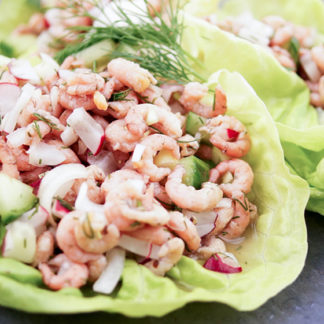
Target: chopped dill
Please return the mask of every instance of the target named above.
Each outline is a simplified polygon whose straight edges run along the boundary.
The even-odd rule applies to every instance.
[[[52,122],[48,119],[44,117],[37,113],[33,113],[34,116],[39,120],[44,122],[50,127],[55,130],[59,130],[59,129],[56,124]]]
[[[24,238],[23,243],[25,250],[27,247],[27,240],[28,239]]]
[[[42,134],[41,135],[39,124],[38,125],[37,121],[33,121],[33,127],[35,130],[40,139],[43,139]]]
[[[74,210],[73,206],[70,203],[58,196],[57,196],[53,198],[55,198],[55,199],[59,201],[59,202],[62,206],[70,211]]]
[[[236,216],[232,217],[232,219],[236,219],[241,217],[239,216]]]
[[[181,140],[177,140],[177,143],[186,143],[199,142],[199,140],[197,139],[193,139],[195,140],[187,140],[189,141]]]
[[[137,221],[134,221],[134,222],[130,224],[130,228],[131,226],[133,228],[138,226],[142,224],[141,223]]]
[[[118,101],[122,101],[124,100],[125,102],[125,99],[127,96],[131,91],[131,89],[128,89],[123,91],[117,92],[112,94],[109,100],[110,102]]]
[[[151,129],[160,134],[164,134],[162,132],[155,127],[153,126],[149,126]]]
[[[77,44],[68,45],[56,54],[55,59],[61,64],[65,58],[91,46],[103,40],[110,39],[117,43],[129,46],[134,50],[130,52],[118,51],[118,48],[109,53],[112,58],[120,57],[137,62],[142,67],[153,73],[156,78],[167,80],[173,80],[179,83],[187,83],[194,77],[202,82],[206,80],[192,69],[189,62],[194,62],[199,65],[199,62],[183,49],[180,45],[181,37],[184,27],[183,23],[178,16],[179,4],[168,6],[165,11],[166,17],[158,12],[149,4],[147,0],[144,0],[147,4],[145,9],[141,8],[134,2],[132,4],[140,13],[135,14],[132,10],[122,8],[118,1],[113,2],[115,6],[114,13],[120,18],[115,22],[110,23],[100,20],[104,27],[86,26],[78,26],[69,28],[72,31],[77,31],[81,32]],[[96,6],[104,13],[104,8],[95,2]],[[136,16],[137,22],[135,23],[130,17]],[[93,20],[98,19],[89,15]]]

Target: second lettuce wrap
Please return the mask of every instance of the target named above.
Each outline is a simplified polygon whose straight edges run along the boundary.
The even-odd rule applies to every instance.
[[[309,91],[303,80],[294,73],[288,71],[280,65],[274,57],[261,47],[234,36],[202,20],[185,14],[185,27],[182,43],[185,48],[203,64],[199,72],[207,77],[214,71],[221,68],[240,72],[252,86],[258,95],[265,103],[278,128],[287,163],[294,172],[307,180],[311,189],[311,197],[307,206],[309,210],[324,214],[324,125],[320,125],[316,111],[309,103]],[[248,10],[257,18],[261,18],[266,15],[277,14],[297,24],[302,24],[315,27],[320,32],[324,32],[324,6],[320,0],[290,0],[278,1],[232,0],[228,1],[206,0],[191,0],[184,10],[199,17],[217,13],[222,17],[229,15],[236,15]]]

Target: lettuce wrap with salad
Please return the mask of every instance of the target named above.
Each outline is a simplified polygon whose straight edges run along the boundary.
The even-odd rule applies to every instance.
[[[225,240],[227,252],[223,254],[237,262],[234,268],[215,253],[205,264],[193,250],[191,240],[183,238],[187,245],[186,253],[168,268],[164,276],[154,274],[164,259],[159,255],[162,247],[149,243],[149,253],[141,260],[128,253],[125,263],[109,263],[108,281],[112,281],[112,273],[121,272],[108,296],[102,288],[106,283],[84,285],[79,289],[65,283],[44,279],[52,269],[45,265],[58,266],[53,263],[58,256],[38,264],[41,272],[29,265],[36,262],[36,236],[48,228],[58,226],[57,231],[53,230],[59,247],[65,253],[62,274],[72,267],[85,267],[85,261],[71,261],[67,244],[60,244],[59,232],[62,233],[62,221],[79,222],[76,212],[86,212],[81,228],[87,242],[100,239],[108,231],[98,233],[92,219],[104,209],[111,225],[117,225],[121,235],[114,244],[138,255],[140,238],[124,242],[135,226],[144,225],[148,218],[141,218],[123,228],[110,217],[112,210],[121,207],[110,197],[121,198],[116,192],[130,186],[136,191],[143,190],[144,180],[128,180],[120,184],[112,183],[119,168],[133,166],[129,172],[143,174],[154,180],[157,174],[148,174],[141,161],[142,157],[153,153],[146,152],[149,138],[165,138],[168,129],[158,117],[159,106],[168,104],[184,115],[186,83],[197,80],[201,82],[200,71],[192,70],[186,60],[192,58],[175,43],[165,44],[165,38],[159,38],[152,52],[150,37],[144,38],[137,33],[137,40],[144,50],[136,60],[144,65],[158,57],[161,61],[160,70],[148,69],[161,82],[178,80],[174,96],[150,98],[150,92],[144,94],[142,87],[148,78],[152,84],[155,79],[146,70],[121,58],[112,59],[108,65],[109,75],[104,68],[98,75],[96,63],[89,70],[74,68],[80,58],[68,58],[60,68],[49,56],[42,54],[40,63],[33,67],[28,62],[2,58],[2,79],[11,80],[2,83],[11,99],[18,98],[9,112],[2,104],[2,128],[1,151],[5,148],[15,156],[12,146],[27,154],[29,164],[42,168],[41,180],[32,183],[35,188],[39,187],[37,197],[32,192],[32,188],[10,177],[17,177],[29,184],[31,175],[23,172],[2,154],[1,197],[0,203],[2,256],[0,260],[0,301],[2,305],[30,312],[65,313],[100,311],[116,312],[135,317],[148,315],[161,316],[192,301],[215,301],[225,303],[240,310],[254,310],[296,279],[303,267],[307,250],[307,244],[304,211],[309,195],[309,188],[304,180],[290,172],[285,163],[277,129],[265,106],[251,87],[239,73],[216,69],[206,82],[204,102],[198,102],[198,107],[214,108],[208,111],[213,115],[219,99],[226,95],[226,116],[206,117],[189,112],[182,120],[188,133],[193,133],[190,140],[171,134],[168,141],[178,140],[178,145],[185,144],[189,156],[180,160],[161,150],[154,158],[155,165],[167,171],[166,191],[175,205],[164,202],[153,202],[161,215],[180,215],[190,208],[192,217],[185,219],[190,229],[194,226],[202,241],[212,233],[217,240]],[[203,133],[214,118],[235,118],[246,128],[242,136],[249,136],[250,149],[246,155],[238,155],[253,169],[254,179],[252,187],[242,201],[224,191],[224,197],[249,214],[251,205],[255,205],[258,212],[244,233],[240,233],[236,240],[226,238],[232,228],[222,226],[223,232],[214,235],[217,217],[206,231],[208,209],[183,206],[185,199],[176,200],[168,183],[180,167],[185,169],[184,185],[198,187],[209,178],[205,171],[233,160],[229,148],[218,151],[204,162],[204,153],[200,155],[201,160],[194,155],[197,149],[186,145],[195,142],[210,148],[215,132],[210,132],[210,138]],[[85,177],[85,168],[104,166],[98,162],[114,153],[116,142],[121,152],[134,152],[121,166],[116,159],[113,171],[107,168],[105,178],[108,202],[91,201],[84,190],[92,181],[83,183],[74,196],[68,197],[72,180]],[[144,138],[129,149],[112,130],[110,126],[129,122],[134,109],[130,108],[124,120],[117,109],[122,101],[128,104],[135,99],[137,111],[150,107],[145,117]],[[88,113],[81,107],[67,114],[67,124],[47,113],[57,106],[57,91],[61,91],[58,102],[68,110],[73,101],[87,103]],[[46,113],[40,105],[33,114],[31,125],[21,126],[26,120],[18,115],[30,98],[49,107]],[[77,73],[85,73],[99,82],[93,90],[75,87],[74,79]],[[139,84],[123,76],[113,66],[120,62],[129,70],[141,71],[145,76]],[[183,230],[167,223],[172,240],[179,242]],[[80,242],[74,228],[71,236],[83,250],[81,257],[88,257],[91,250]],[[131,207],[138,212],[151,211],[144,201],[137,199]],[[103,77],[108,78],[104,82],[114,82],[118,90],[107,93],[100,84]],[[242,135],[234,129],[226,128],[228,141],[233,144]],[[234,184],[236,175],[225,173],[219,186]],[[61,152],[67,152],[83,163],[59,165],[68,158]],[[129,60],[136,55],[127,46],[128,52],[122,52],[119,46],[118,57],[125,55]],[[58,133],[65,146],[53,147],[53,139]],[[174,65],[174,57],[164,56],[166,50],[173,50],[179,59]],[[91,95],[79,98],[80,91],[90,91]],[[47,88],[50,92],[50,103],[46,104],[47,94],[42,93]],[[233,214],[228,221],[238,221],[241,216]],[[128,28],[118,27],[123,39]],[[142,31],[144,25],[152,32],[148,24],[133,26]],[[188,17],[191,27],[198,22]],[[106,38],[111,27],[106,26],[104,31]],[[118,247],[114,254],[126,254]],[[108,261],[117,260],[108,252]],[[150,197],[148,184],[144,195]],[[180,118],[172,123],[173,128],[180,122]],[[92,37],[99,29],[90,29]],[[41,205],[35,210],[38,198]],[[177,20],[171,20],[173,28]],[[96,179],[100,185],[104,179]]]
[[[310,91],[306,84],[297,74],[282,66],[267,48],[230,34],[203,20],[212,15],[214,20],[222,22],[239,17],[243,20],[242,15],[251,15],[255,19],[260,20],[267,16],[276,15],[294,24],[312,28],[316,36],[315,44],[322,44],[323,38],[323,30],[324,6],[321,0],[301,1],[234,1],[208,1],[192,0],[186,5],[185,11],[197,17],[202,18],[200,22],[196,20],[194,28],[188,23],[183,40],[183,46],[192,54],[199,59],[204,66],[202,73],[207,75],[216,69],[223,68],[239,72],[243,75],[266,105],[277,126],[285,156],[285,160],[291,171],[306,179],[310,186],[311,196],[307,206],[308,210],[324,214],[323,185],[324,127],[322,123],[322,108],[315,109],[310,103]],[[249,32],[241,32],[245,38],[256,39],[261,35],[253,37],[253,26]],[[250,20],[251,26],[259,24]],[[298,53],[298,47],[293,47],[294,51]],[[301,64],[297,62],[299,70]],[[261,33],[259,29],[256,33]],[[305,70],[300,73],[305,74]]]

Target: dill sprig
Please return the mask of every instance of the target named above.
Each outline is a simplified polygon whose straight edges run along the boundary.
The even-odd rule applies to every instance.
[[[164,80],[173,80],[179,83],[186,83],[192,80],[193,77],[201,81],[207,81],[191,68],[190,62],[194,62],[199,64],[196,60],[180,46],[182,33],[184,26],[178,15],[179,5],[171,5],[166,7],[163,16],[158,12],[145,0],[146,6],[145,10],[139,7],[133,1],[132,4],[140,13],[136,13],[136,22],[132,19],[135,15],[131,10],[122,8],[118,0],[114,0],[115,13],[119,16],[119,19],[111,24],[106,16],[107,21],[99,20],[104,27],[86,26],[80,26],[72,27],[71,30],[81,32],[79,35],[81,42],[71,45],[66,46],[63,50],[57,53],[55,57],[58,62],[62,63],[67,56],[72,55],[101,41],[109,39],[117,43],[126,45],[132,47],[131,51],[118,50],[118,48],[110,54],[112,58],[117,57],[122,57],[137,62],[144,68],[153,73],[155,77]],[[104,9],[97,2],[97,6],[101,12],[105,13]],[[98,21],[98,18],[89,16],[93,19]]]

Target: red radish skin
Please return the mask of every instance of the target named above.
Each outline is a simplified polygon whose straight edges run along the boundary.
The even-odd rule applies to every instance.
[[[105,138],[105,135],[101,135],[103,136],[101,137],[99,145],[97,150],[94,155],[95,156],[100,153],[101,149],[102,149]]]
[[[37,195],[39,187],[41,183],[42,178],[41,180],[41,178],[31,183],[30,186],[33,187],[33,192],[36,196]]]
[[[227,134],[229,138],[229,139],[234,141],[238,138],[239,134],[240,133],[232,129],[227,128],[229,129],[227,129]]]
[[[223,273],[227,274],[238,273],[242,272],[242,267],[233,267],[223,262],[220,257],[216,254],[214,255],[216,256],[211,256],[205,263],[203,266],[205,268],[212,271],[217,272]]]
[[[16,60],[12,60],[8,65],[8,69],[9,71],[16,79],[25,81],[29,80],[34,81],[39,81],[39,78],[36,72],[36,71],[28,61],[24,62]]]
[[[65,207],[61,204],[59,200],[56,200],[55,206],[55,210],[59,212],[68,213],[71,211]]]

